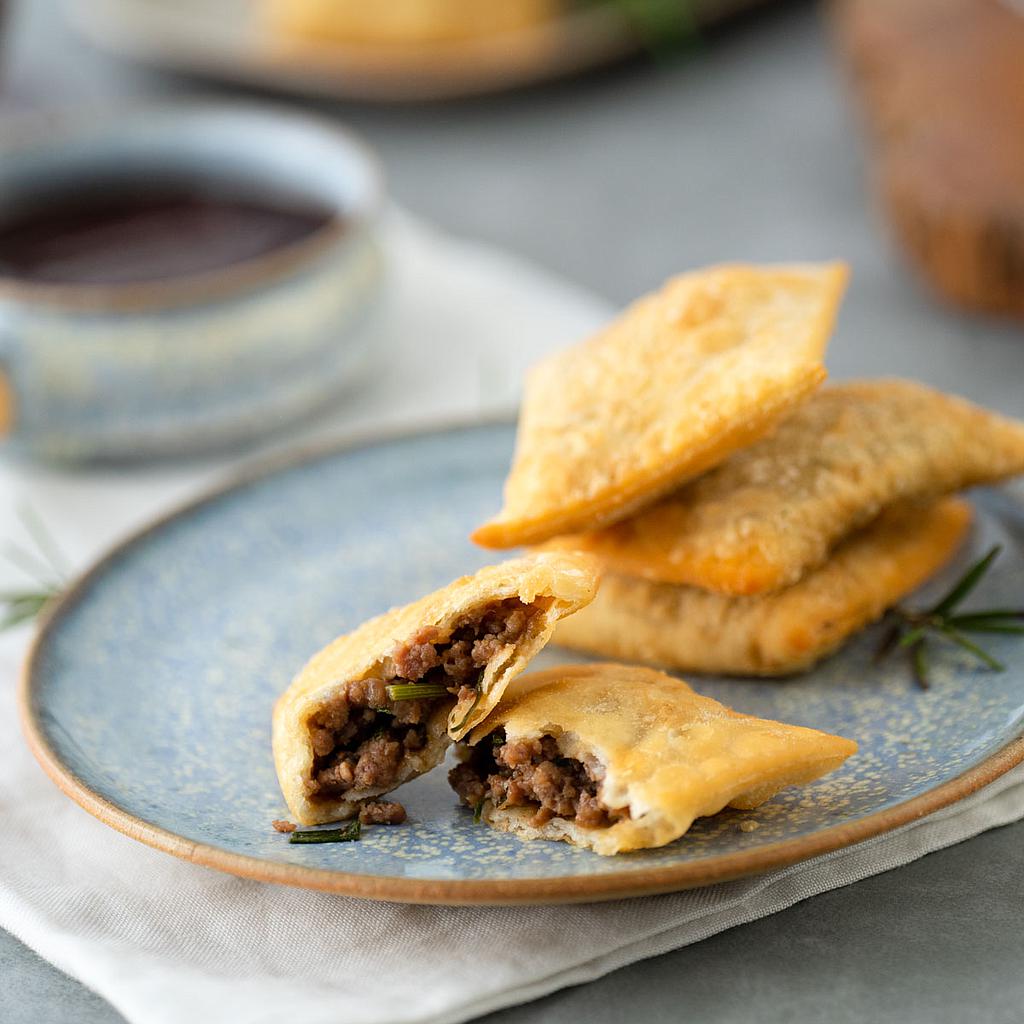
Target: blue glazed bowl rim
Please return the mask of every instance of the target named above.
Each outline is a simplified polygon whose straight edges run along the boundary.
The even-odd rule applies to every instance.
[[[317,262],[328,251],[355,241],[355,236],[372,232],[384,206],[385,184],[380,162],[373,148],[359,134],[327,117],[295,110],[280,103],[224,100],[214,102],[193,100],[158,103],[138,103],[6,117],[0,157],[31,148],[51,149],[57,161],[61,147],[87,136],[130,132],[133,121],[166,121],[169,138],[177,125],[199,117],[237,117],[240,123],[256,118],[285,127],[304,126],[335,145],[338,153],[357,163],[369,187],[351,204],[334,203],[331,220],[305,237],[264,254],[210,271],[163,280],[117,284],[84,284],[32,282],[0,275],[0,299],[73,311],[121,313],[196,305],[265,287]]]
[[[367,875],[264,860],[191,840],[129,813],[100,794],[72,772],[49,743],[35,698],[44,648],[66,614],[84,596],[94,579],[109,569],[123,553],[169,525],[253,483],[295,467],[359,449],[394,443],[425,434],[434,435],[513,424],[508,416],[441,421],[415,430],[371,431],[312,445],[257,461],[228,480],[128,536],[85,570],[44,615],[23,665],[18,692],[19,719],[30,750],[54,783],[68,796],[107,825],[140,842],[186,860],[245,878],[359,897],[409,903],[449,905],[512,905],[602,901],[678,891],[778,869],[870,839],[922,818],[967,797],[1024,762],[1024,735],[1018,737],[963,774],[897,805],[803,836],[702,861],[689,861],[618,873],[522,879],[426,879]]]

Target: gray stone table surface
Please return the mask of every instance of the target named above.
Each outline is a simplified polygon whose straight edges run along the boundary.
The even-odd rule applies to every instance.
[[[666,64],[637,63],[575,81],[506,96],[422,108],[313,103],[354,125],[379,148],[394,195],[408,207],[459,233],[495,241],[620,302],[627,300],[678,269],[722,259],[847,258],[854,275],[829,359],[833,376],[886,373],[918,377],[1024,416],[1024,328],[956,313],[938,306],[902,267],[867,196],[859,136],[818,8],[790,3],[712,35],[691,57]],[[1024,1019],[1024,824],[1016,824],[676,952],[620,970],[599,981],[491,1016],[493,1024],[641,1021],[759,1022],[806,1021],[1018,1022]],[[50,0],[26,0],[15,8],[6,32],[1,110],[53,107],[88,100],[234,94],[235,90],[144,70],[97,53],[68,32]],[[107,1004],[0,931],[0,1020],[6,1024],[107,1024],[121,1019]]]

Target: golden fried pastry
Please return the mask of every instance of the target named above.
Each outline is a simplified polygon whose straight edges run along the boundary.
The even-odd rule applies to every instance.
[[[475,808],[492,827],[528,838],[558,839],[608,855],[635,849],[663,846],[682,836],[697,817],[715,814],[727,806],[750,810],[787,786],[806,783],[835,769],[858,748],[856,742],[809,729],[738,714],[712,699],[698,695],[686,683],[658,671],[622,664],[564,666],[522,677],[460,750],[462,761],[448,776],[462,801]]]
[[[265,10],[272,33],[336,43],[411,45],[465,40],[519,30],[547,22],[562,10],[560,0],[502,0],[498,3],[475,0],[266,0]]]
[[[759,439],[818,386],[826,374],[822,362],[847,273],[841,264],[766,267],[727,265],[681,275],[637,302],[597,335],[536,365],[527,376],[513,464],[505,486],[504,507],[498,516],[475,531],[472,539],[484,546],[500,548],[543,541],[560,534],[598,528],[625,517]]]
[[[600,531],[555,540],[554,545],[595,552],[610,570],[663,582],[687,584],[729,595],[751,595],[795,584],[808,570],[823,564],[839,540],[875,518],[881,509],[900,500],[934,497],[1024,473],[1024,423],[1007,419],[912,381],[876,380],[825,386],[800,407],[769,436],[636,516]]]
[[[350,818],[358,813],[360,802],[382,795],[439,764],[451,739],[458,739],[487,714],[510,681],[547,642],[558,619],[592,600],[596,586],[596,563],[587,555],[551,553],[528,556],[485,568],[407,606],[390,610],[330,644],[309,661],[274,707],[273,748],[279,782],[293,816],[304,825]]]
[[[792,586],[770,594],[748,597],[729,597],[690,587],[616,574],[605,575],[597,598],[587,609],[560,624],[555,636],[558,644],[614,658],[636,660],[686,671],[765,676],[784,675],[808,668],[933,575],[959,548],[971,520],[970,506],[961,499],[947,498],[931,503],[910,503],[889,507],[877,520],[843,542],[825,563]]]

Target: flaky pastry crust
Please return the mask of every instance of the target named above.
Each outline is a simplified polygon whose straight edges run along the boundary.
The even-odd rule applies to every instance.
[[[594,552],[611,571],[668,583],[686,584],[734,596],[758,594],[789,586],[825,562],[838,542],[876,517],[883,508],[899,501],[936,497],[981,484],[991,484],[1024,472],[1024,425],[912,381],[874,380],[826,386],[812,396],[768,437],[630,519],[600,531],[556,539],[552,545]]]
[[[729,597],[696,588],[607,573],[597,599],[579,614],[559,625],[555,642],[583,651],[694,672],[765,676],[787,675],[808,668],[923,583],[951,558],[965,538],[971,519],[970,505],[961,499],[949,498],[921,505],[914,503],[891,507],[874,522],[839,546],[828,561],[792,586],[772,593],[748,597]]]
[[[681,275],[638,301],[597,335],[536,365],[528,374],[519,422],[516,449],[500,514],[474,531],[473,539],[484,546],[501,548],[544,541],[560,534],[594,529],[622,519],[762,437],[821,383],[825,376],[823,358],[847,275],[843,264],[772,266],[726,265]]]
[[[563,840],[605,855],[668,844],[683,835],[697,817],[715,814],[727,806],[750,810],[787,786],[805,783],[833,770],[857,750],[856,742],[810,729],[743,715],[693,691],[687,683],[653,669],[626,665],[596,664],[564,666],[522,677],[469,739],[474,745],[501,727],[509,740],[555,735],[564,756],[599,763],[605,774],[598,793],[606,806],[629,810],[629,815],[606,827],[588,828],[559,817],[535,827],[529,807],[495,808],[488,798],[481,815],[491,826],[529,839],[540,838]]]

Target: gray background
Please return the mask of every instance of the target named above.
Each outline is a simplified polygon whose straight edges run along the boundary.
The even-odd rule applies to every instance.
[[[834,376],[883,373],[914,376],[1024,416],[1024,329],[942,309],[903,268],[869,202],[857,125],[828,45],[827,25],[814,5],[789,3],[710,35],[696,54],[668,63],[636,63],[576,81],[508,96],[429,107],[378,108],[347,104],[314,104],[363,131],[381,153],[394,195],[408,207],[452,230],[507,246],[621,303],[679,269],[719,259],[804,259],[840,256],[850,261],[854,276],[828,360]],[[616,972],[602,980],[488,1017],[493,1024],[641,1021],[749,1022],[802,1021],[1024,1021],[1024,823],[1004,828],[693,946]],[[50,0],[24,0],[8,24],[0,110],[29,109],[93,100],[226,93],[233,91],[133,67],[95,52],[65,30]],[[0,1020],[3,1024],[106,1023],[122,1019],[105,1003],[0,930]]]

